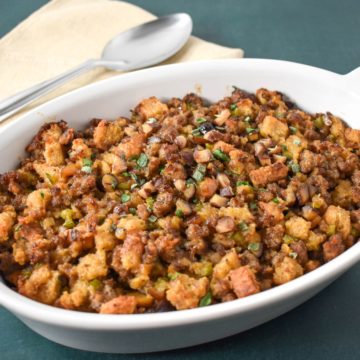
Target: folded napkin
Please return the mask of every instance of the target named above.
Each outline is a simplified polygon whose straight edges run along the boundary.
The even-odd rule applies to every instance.
[[[127,29],[155,18],[152,14],[136,6],[125,2],[105,0],[52,0],[21,23],[0,40],[0,100],[37,83],[57,75],[91,58],[98,58],[108,40],[117,34]],[[227,58],[239,58],[243,56],[243,50],[228,48],[204,41],[195,37],[191,37],[183,49],[165,63],[173,63],[204,59]],[[22,113],[48,100],[74,89],[104,78],[118,74],[118,72],[97,68],[71,81],[41,98],[25,108]]]

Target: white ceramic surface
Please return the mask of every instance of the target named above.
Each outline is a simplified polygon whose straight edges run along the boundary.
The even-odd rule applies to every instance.
[[[307,111],[317,112],[330,111],[346,120],[352,127],[360,128],[360,118],[358,108],[360,101],[360,68],[346,75],[340,75],[327,71],[299,64],[281,61],[253,59],[221,60],[172,65],[148,69],[116,77],[93,84],[51,101],[28,113],[14,122],[0,129],[0,173],[9,170],[16,166],[25,146],[45,121],[64,119],[77,128],[83,128],[92,117],[103,117],[109,119],[128,113],[141,99],[153,95],[163,98],[176,96],[181,97],[190,92],[196,92],[210,100],[218,100],[231,92],[233,84],[250,92],[262,87],[282,91]],[[360,242],[343,254],[316,270],[289,283],[249,297],[222,304],[197,309],[166,313],[133,315],[107,315],[91,314],[58,309],[32,301],[11,290],[0,281],[0,304],[13,313],[32,329],[50,340],[72,347],[92,351],[122,353],[135,353],[173,349],[207,342],[240,332],[265,322],[282,314],[302,303],[317,293],[360,260]]]

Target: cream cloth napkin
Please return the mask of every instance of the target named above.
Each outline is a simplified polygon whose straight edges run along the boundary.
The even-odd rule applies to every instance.
[[[21,23],[0,40],[0,100],[37,83],[57,75],[91,58],[99,57],[106,42],[120,32],[137,25],[155,18],[152,14],[136,6],[125,2],[105,0],[52,0]],[[204,41],[192,36],[181,51],[165,63],[173,63],[204,59],[227,58],[239,58],[243,56],[243,50],[228,48]],[[91,71],[73,80],[35,101],[25,108],[22,113],[44,102],[71,90],[101,79],[120,73],[99,68]]]

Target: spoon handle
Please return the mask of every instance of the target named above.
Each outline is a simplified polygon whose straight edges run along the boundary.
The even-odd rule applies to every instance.
[[[99,62],[96,60],[89,60],[76,67],[57,76],[53,78],[40,83],[7,98],[0,102],[0,122],[4,120],[34,100],[38,98],[42,95],[49,92],[55,88],[71,79],[78,76],[94,67],[99,65]]]

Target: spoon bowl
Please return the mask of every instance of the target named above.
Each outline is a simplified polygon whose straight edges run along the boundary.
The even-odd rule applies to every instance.
[[[190,36],[192,29],[192,21],[190,15],[183,13],[179,13],[162,17],[138,26],[119,34],[107,43],[102,53],[101,59],[111,67],[111,63],[116,62],[120,62],[116,64],[112,66],[119,66],[124,70],[132,70],[150,66],[162,62],[179,51],[184,45]]]

